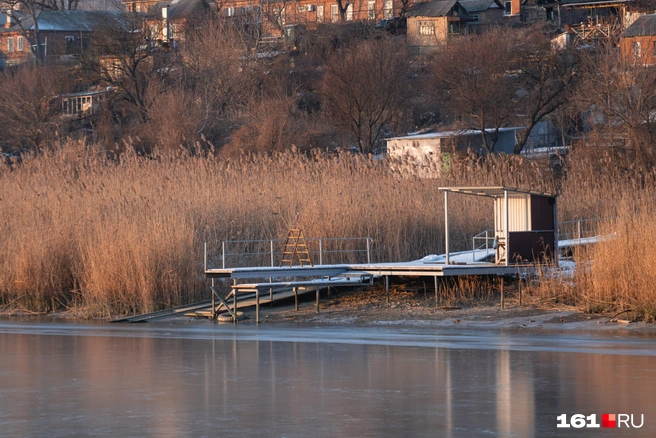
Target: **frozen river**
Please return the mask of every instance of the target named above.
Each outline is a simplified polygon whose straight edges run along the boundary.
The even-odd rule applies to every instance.
[[[196,436],[333,437],[421,436],[442,437],[508,436],[525,437],[575,436],[656,437],[656,335],[613,335],[528,331],[288,326],[222,325],[178,322],[136,325],[0,320],[0,435],[24,437],[91,436]],[[558,421],[569,424],[574,413],[597,417],[585,421],[601,424],[603,414],[633,414],[634,426],[644,414],[642,428],[557,428]]]

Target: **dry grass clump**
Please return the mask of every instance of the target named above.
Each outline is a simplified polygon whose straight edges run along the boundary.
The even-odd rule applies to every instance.
[[[574,278],[554,277],[549,269],[527,289],[529,293],[544,302],[574,305],[591,312],[617,313],[630,310],[631,319],[653,321],[656,317],[656,292],[653,287],[656,281],[656,227],[652,220],[656,214],[656,172],[639,170],[627,152],[606,147],[582,146],[575,149],[568,159],[566,174],[561,186],[558,206],[560,220],[581,219],[593,219],[586,227],[596,235],[609,236],[604,242],[574,252],[576,267]]]
[[[496,278],[477,276],[469,277],[447,277],[441,278],[438,287],[439,306],[452,306],[464,304],[471,304],[477,302],[487,302],[499,295],[499,285]]]
[[[636,193],[633,198],[623,201],[616,217],[605,222],[600,229],[601,234],[609,236],[607,240],[591,248],[580,257],[582,267],[588,262],[588,269],[580,269],[577,276],[577,282],[581,300],[590,311],[617,312],[631,312],[631,318],[652,321],[656,320],[656,269],[656,225],[654,221],[656,209],[653,190],[647,190],[641,193]]]

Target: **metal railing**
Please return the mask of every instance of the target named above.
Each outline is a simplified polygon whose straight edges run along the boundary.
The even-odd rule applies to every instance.
[[[472,238],[472,260],[476,262],[476,251],[479,250],[485,249],[485,253],[487,254],[490,248],[494,248],[495,233],[494,230],[485,230]],[[482,239],[483,243],[477,246],[477,240],[479,243]]]
[[[238,267],[271,266],[277,266],[287,239],[269,239],[267,240],[228,240],[221,242],[220,265],[222,269]],[[371,252],[373,239],[369,237],[353,237],[349,238],[309,238],[305,239],[311,258],[315,264],[363,263],[366,258],[366,263],[371,263]],[[211,265],[207,243],[205,243],[205,253],[204,262],[205,270]]]
[[[598,235],[598,229],[600,224],[603,219],[583,219],[579,220],[575,220],[560,222],[558,230],[559,231],[558,238],[559,241],[576,239],[580,240]]]
[[[578,239],[579,240],[598,235],[598,227],[602,219],[583,219],[579,220],[565,221],[558,224],[558,241]],[[484,249],[487,254],[490,248],[494,248],[495,230],[486,230],[472,237],[472,253],[473,261],[476,261],[476,251],[480,251]]]

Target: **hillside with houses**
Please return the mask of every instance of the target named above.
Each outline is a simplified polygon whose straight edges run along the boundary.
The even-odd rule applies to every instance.
[[[0,23],[0,67],[3,71],[0,98],[0,121],[6,128],[0,134],[0,146],[7,155],[37,151],[64,137],[100,144],[109,149],[124,149],[125,139],[140,152],[202,147],[228,156],[248,152],[275,152],[294,147],[304,151],[350,149],[376,154],[387,151],[388,138],[408,140],[402,148],[396,139],[390,155],[415,157],[418,161],[469,150],[477,154],[564,151],[575,145],[599,142],[643,156],[641,145],[652,145],[652,112],[656,105],[652,66],[656,51],[656,6],[644,1],[446,0],[423,2],[389,0],[325,3],[309,0],[288,1],[204,0],[79,2],[4,2]],[[423,137],[421,148],[413,147],[415,134]]]

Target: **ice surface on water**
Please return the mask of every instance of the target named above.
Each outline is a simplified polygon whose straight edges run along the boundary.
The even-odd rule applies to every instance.
[[[229,435],[250,436],[328,437],[343,436],[436,436],[441,437],[516,436],[523,437],[578,436],[556,428],[557,414],[645,413],[645,426],[629,436],[656,436],[656,416],[650,406],[656,405],[656,362],[653,335],[616,336],[551,332],[377,328],[366,327],[220,326],[209,324],[164,323],[141,325],[0,322],[0,428],[2,436],[220,436]],[[594,436],[625,436],[616,431],[596,430]]]

